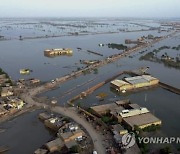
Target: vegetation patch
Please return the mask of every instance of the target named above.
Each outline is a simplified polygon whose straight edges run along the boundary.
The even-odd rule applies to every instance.
[[[170,46],[163,46],[157,49],[154,49],[153,51],[146,54],[140,57],[139,60],[145,60],[159,63],[163,63],[165,66],[169,67],[173,67],[179,69],[180,69],[180,59],[178,54],[177,53],[177,57],[170,57],[165,51],[165,54],[161,55],[160,59],[157,55],[157,53],[158,53],[162,50],[167,49],[171,49],[171,48]],[[173,47],[172,49],[174,49],[179,50],[180,46],[180,45],[176,47]]]
[[[101,119],[103,122],[109,125],[114,125],[119,123],[114,119],[108,115],[104,115]]]
[[[120,50],[126,50],[127,48],[128,47],[122,44],[110,43],[106,45],[109,47],[107,48],[110,48]]]

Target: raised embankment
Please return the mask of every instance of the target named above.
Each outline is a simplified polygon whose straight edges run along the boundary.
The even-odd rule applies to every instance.
[[[162,87],[162,88],[177,94],[180,95],[180,89],[177,88],[169,85],[162,82],[159,82],[160,87]]]
[[[109,82],[115,79],[121,75],[125,73],[123,72],[121,72],[108,79],[102,82],[101,82],[90,88],[85,91],[74,97],[70,100],[68,102],[69,105],[72,105],[73,102],[79,99],[88,95],[92,93],[96,90],[103,86]]]

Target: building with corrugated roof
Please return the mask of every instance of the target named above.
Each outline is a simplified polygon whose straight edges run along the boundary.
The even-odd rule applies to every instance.
[[[161,123],[161,120],[154,116],[153,114],[149,113],[144,113],[146,114],[142,114],[128,117],[124,118],[123,117],[123,122],[125,123],[133,130],[135,126],[136,126],[142,129],[152,125],[161,125],[162,121]]]
[[[120,92],[136,89],[140,88],[147,87],[151,86],[156,85],[160,82],[159,81],[158,79],[153,77],[149,75],[143,75],[141,76],[137,76],[133,77],[125,78],[122,80],[115,80],[111,81],[110,86],[117,91],[121,91]]]

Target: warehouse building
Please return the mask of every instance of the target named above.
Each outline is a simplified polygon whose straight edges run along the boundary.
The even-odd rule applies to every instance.
[[[144,75],[140,76],[137,76],[133,77],[125,78],[122,80],[117,80],[111,81],[110,86],[117,91],[123,92],[127,92],[126,91],[140,88],[152,86],[156,85],[160,82],[159,81],[158,79],[153,77],[149,75]]]
[[[135,126],[139,127],[141,129],[145,128],[152,125],[161,125],[161,120],[154,116],[153,114],[149,113],[144,113],[146,114],[142,114],[138,115],[125,118],[123,118],[123,122],[125,123],[133,130]]]

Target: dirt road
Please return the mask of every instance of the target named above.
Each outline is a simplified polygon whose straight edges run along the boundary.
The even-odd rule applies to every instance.
[[[30,105],[35,105],[39,107],[47,108],[54,112],[55,112],[70,118],[82,126],[89,134],[89,135],[93,141],[95,150],[99,153],[97,154],[105,154],[105,147],[103,145],[103,140],[101,136],[93,127],[90,123],[89,123],[83,118],[81,118],[75,110],[75,108],[66,108],[58,106],[53,107],[49,105],[45,104],[42,104],[37,102],[32,99],[32,93],[34,94],[35,92],[24,94],[21,96],[25,102],[26,102]]]

